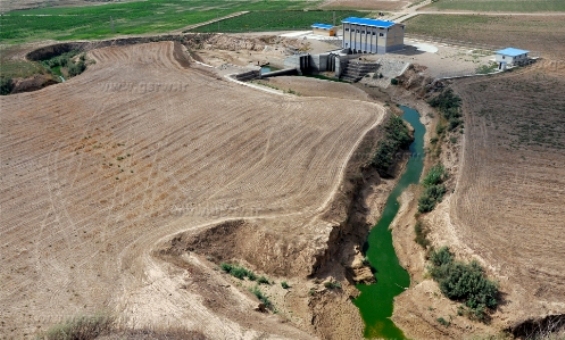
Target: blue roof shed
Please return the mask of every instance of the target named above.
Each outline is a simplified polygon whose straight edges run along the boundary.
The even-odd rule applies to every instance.
[[[509,47],[501,50],[496,51],[496,54],[498,54],[509,57],[514,57],[525,54],[529,53],[529,51],[525,50],[518,49]]]
[[[320,23],[315,23],[310,27],[314,28],[326,30],[329,30],[333,28],[334,26],[332,25]]]

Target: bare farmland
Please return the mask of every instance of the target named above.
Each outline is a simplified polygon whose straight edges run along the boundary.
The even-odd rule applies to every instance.
[[[506,47],[511,46],[538,52],[544,57],[556,59],[562,59],[565,54],[565,20],[560,16],[541,16],[537,17],[525,16],[501,16],[461,15],[441,15],[425,14],[407,20],[407,33],[411,33],[466,42],[471,46],[475,44],[485,44],[497,47]]]
[[[456,191],[451,201],[450,210],[454,230],[459,240],[484,260],[499,279],[506,294],[500,312],[508,322],[547,315],[565,313],[564,287],[565,241],[563,237],[565,169],[565,100],[562,95],[565,85],[563,72],[534,69],[489,79],[463,80],[455,84],[455,88],[464,100],[466,119],[464,154]]]
[[[319,249],[323,249],[332,226],[317,217],[339,187],[345,165],[365,133],[383,119],[384,109],[375,103],[325,98],[271,95],[226,81],[206,71],[177,61],[179,50],[173,43],[154,43],[123,47],[112,47],[92,51],[88,55],[96,61],[83,75],[36,92],[1,97],[2,136],[1,157],[1,251],[0,332],[4,338],[25,338],[70,316],[106,311],[118,313],[124,324],[136,327],[160,325],[186,326],[216,338],[235,338],[265,334],[296,339],[309,337],[308,333],[253,310],[254,299],[226,283],[221,274],[200,263],[195,270],[176,269],[151,255],[157,244],[182,231],[203,230],[212,224],[232,219],[251,218],[250,226],[268,226],[271,232],[291,235],[292,242],[285,243],[289,264],[307,266]],[[223,313],[216,313],[213,306],[224,303]],[[207,287],[209,295],[202,296],[199,287]],[[271,261],[259,253],[262,261]]]

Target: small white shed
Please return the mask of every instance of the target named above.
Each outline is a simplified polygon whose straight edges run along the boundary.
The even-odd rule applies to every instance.
[[[509,47],[502,50],[496,51],[496,61],[499,66],[499,69],[504,69],[508,66],[520,65],[524,63],[528,60],[528,55],[529,51]]]

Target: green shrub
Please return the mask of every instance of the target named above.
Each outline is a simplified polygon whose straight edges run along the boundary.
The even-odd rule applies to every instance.
[[[447,297],[452,300],[463,302],[470,310],[474,318],[484,321],[487,316],[487,309],[497,308],[499,292],[497,283],[486,278],[483,269],[478,262],[474,261],[468,264],[459,261],[455,261],[453,256],[447,247],[443,247],[437,251],[432,252],[430,259],[432,263],[430,274],[439,284],[441,292]]]
[[[273,310],[273,308],[274,308],[272,303],[268,298],[267,296],[262,293],[258,286],[254,286],[256,287],[250,288],[250,292],[254,294],[265,306],[268,309]]]
[[[281,284],[281,285],[283,289],[288,289],[292,287],[285,281],[282,281]]]
[[[415,235],[416,233],[415,242],[418,244],[423,248],[426,249],[430,245],[430,241],[426,238],[429,232],[429,230],[419,221],[418,220],[414,227]]]
[[[270,284],[269,280],[266,277],[262,276],[258,278],[257,281],[260,284]]]
[[[428,172],[422,181],[423,186],[428,186],[440,184],[444,182],[447,178],[447,173],[444,168],[443,165],[438,163],[439,164],[434,165]]]
[[[446,191],[446,187],[442,183],[437,185],[433,185],[425,188],[424,191],[418,201],[418,212],[423,213],[432,211],[435,207],[437,203],[441,202]]]
[[[444,326],[447,327],[451,326],[450,325],[450,321],[445,320],[443,317],[438,317],[440,318],[437,318],[438,323],[439,323]]]
[[[13,89],[14,85],[13,81],[11,78],[7,77],[0,77],[0,95],[7,95],[11,93]]]
[[[399,80],[396,78],[391,78],[390,82],[391,82],[392,85],[397,85],[399,84]]]
[[[418,212],[423,213],[431,211],[434,209],[437,203],[441,202],[443,196],[447,190],[445,185],[441,184],[446,180],[448,175],[444,168],[440,163],[431,168],[422,181],[422,184],[425,188],[418,201]]]
[[[453,261],[453,255],[450,251],[449,248],[444,246],[438,250],[431,253],[430,260],[435,268],[436,267],[440,267],[444,265],[448,265],[452,263]],[[432,275],[433,277],[433,272]]]
[[[372,161],[372,165],[376,168],[378,173],[383,177],[387,177],[390,176],[389,171],[395,160],[397,153],[402,149],[408,147],[413,140],[408,129],[408,128],[402,119],[396,116],[391,116],[391,117],[384,127],[385,131],[385,138],[379,142],[377,149]]]
[[[220,268],[225,272],[241,280],[242,280],[247,277],[249,280],[253,281],[257,279],[257,278],[256,274],[249,270],[243,267],[229,264],[225,263],[221,263]]]
[[[324,287],[326,287],[328,289],[333,289],[331,290],[337,289],[341,289],[341,284],[340,282],[332,281],[328,281],[324,283]]]

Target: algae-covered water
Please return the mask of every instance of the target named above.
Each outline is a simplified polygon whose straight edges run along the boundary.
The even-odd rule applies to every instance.
[[[399,209],[398,199],[402,192],[411,184],[417,184],[423,169],[423,156],[424,152],[423,143],[425,128],[420,122],[418,112],[410,107],[400,107],[405,112],[401,117],[414,128],[414,140],[410,147],[411,156],[404,172],[388,198],[380,219],[370,232],[365,247],[365,254],[371,266],[375,271],[376,283],[368,285],[361,284],[356,286],[362,293],[353,301],[358,308],[365,323],[365,338],[396,339],[406,339],[403,333],[390,319],[393,309],[393,300],[395,296],[403,292],[410,284],[409,273],[400,265],[393,246],[392,237],[389,227]]]

